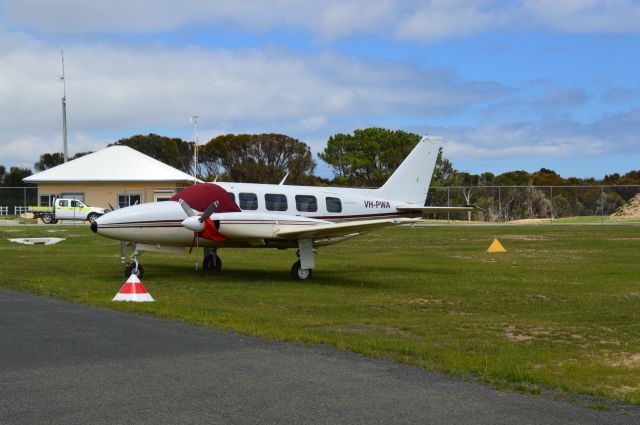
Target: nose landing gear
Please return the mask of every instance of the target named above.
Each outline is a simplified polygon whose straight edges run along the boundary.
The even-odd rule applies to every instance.
[[[137,245],[134,243],[131,244],[133,251],[130,257],[131,262],[126,265],[125,268],[124,274],[127,279],[131,274],[135,274],[138,278],[142,278],[144,274],[144,269],[140,263],[139,264],[138,258],[142,253],[137,249]]]

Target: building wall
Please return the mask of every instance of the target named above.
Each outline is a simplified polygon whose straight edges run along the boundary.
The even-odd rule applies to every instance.
[[[155,202],[157,198],[163,197],[167,198],[176,193],[178,188],[187,187],[190,183],[174,182],[107,182],[105,183],[79,183],[75,184],[63,183],[37,183],[38,189],[38,201],[42,195],[52,195],[59,196],[65,194],[70,194],[79,193],[84,194],[84,202],[91,206],[109,208],[109,204],[116,206],[118,203],[119,195],[140,195],[140,203]]]

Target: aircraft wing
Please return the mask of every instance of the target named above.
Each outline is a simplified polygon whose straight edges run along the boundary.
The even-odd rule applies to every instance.
[[[338,223],[329,223],[316,225],[308,224],[310,225],[282,226],[274,231],[275,235],[282,238],[308,239],[325,238],[340,236],[351,235],[355,233],[360,233],[378,228],[405,223],[410,223],[418,221],[414,219],[398,218],[389,219],[363,220]]]
[[[473,211],[474,209],[478,209],[478,207],[474,205],[466,205],[464,206],[449,207],[445,206],[421,206],[399,207],[395,208],[399,211],[411,211],[423,213],[453,212]]]

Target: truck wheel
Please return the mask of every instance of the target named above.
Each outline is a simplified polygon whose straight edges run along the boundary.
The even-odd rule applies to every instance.
[[[48,224],[53,224],[54,222],[54,218],[52,214],[48,213],[44,214],[43,213],[42,219],[43,223]]]
[[[99,214],[95,213],[90,213],[87,218],[88,221],[92,223],[99,217]]]

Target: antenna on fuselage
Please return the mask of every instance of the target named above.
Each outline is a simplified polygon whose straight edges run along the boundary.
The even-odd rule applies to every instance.
[[[289,174],[289,173],[288,171],[280,182],[279,185],[283,185]]]

